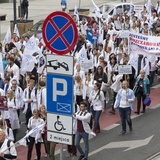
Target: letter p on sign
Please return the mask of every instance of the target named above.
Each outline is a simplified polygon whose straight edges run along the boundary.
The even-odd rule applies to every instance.
[[[57,78],[53,78],[53,101],[57,101],[57,97],[59,96],[63,96],[67,95],[67,81],[64,79]],[[59,89],[59,87],[57,86],[62,85],[62,88],[64,89]]]

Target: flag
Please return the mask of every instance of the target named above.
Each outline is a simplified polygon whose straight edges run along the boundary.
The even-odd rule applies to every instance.
[[[114,7],[113,13],[112,17],[113,16],[117,15],[116,7]]]
[[[4,40],[4,44],[8,43],[8,45],[11,41],[11,33],[10,26],[9,26]]]
[[[19,143],[21,145],[27,146],[26,145],[26,141],[29,137],[30,135],[36,132],[37,134],[41,131],[43,130],[45,123],[42,124],[34,128],[27,133],[23,138],[16,142]]]
[[[78,10],[76,5],[75,4],[74,15],[76,15],[76,20],[78,23],[79,19]]]
[[[14,34],[15,32],[17,36],[20,37],[19,31],[17,25],[18,24],[15,24],[14,29]]]
[[[84,44],[77,55],[77,63],[80,64],[81,62],[82,61],[87,59],[87,54],[85,48]]]
[[[95,4],[93,0],[91,0],[93,5],[95,9],[96,16],[99,18],[101,18],[101,15],[99,7]]]
[[[36,37],[35,39],[34,34],[28,41],[25,46],[24,53],[24,55],[28,54],[31,55],[36,52],[37,52],[38,48],[36,41]]]
[[[44,68],[46,64],[46,60],[44,56],[45,55],[43,55],[41,50],[40,50],[36,53],[39,53],[38,60],[38,66],[37,73],[42,74]]]
[[[103,43],[103,35],[104,31],[103,33],[103,27],[101,23],[101,21],[99,21],[99,32],[98,43]]]
[[[0,51],[0,70],[1,78],[4,79],[4,71],[2,59],[2,53]]]
[[[21,70],[21,75],[23,75],[27,72],[31,72],[33,69],[35,65],[35,58],[32,56],[28,54],[24,55],[23,55],[22,59]]]

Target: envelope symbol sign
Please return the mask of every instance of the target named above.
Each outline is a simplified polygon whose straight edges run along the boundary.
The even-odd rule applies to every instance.
[[[71,111],[71,105],[70,104],[62,103],[57,103],[57,111],[61,112],[65,112],[70,113]]]

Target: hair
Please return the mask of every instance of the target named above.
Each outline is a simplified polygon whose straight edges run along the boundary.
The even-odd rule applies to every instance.
[[[9,57],[8,59],[13,62],[14,62],[14,58],[13,57]]]
[[[37,109],[36,109],[32,111],[34,112],[32,113],[37,113],[39,118],[40,114],[40,111]]]
[[[39,81],[39,85],[42,87],[44,87],[46,85],[44,81]]]
[[[85,105],[83,106],[87,107],[87,103],[84,101],[80,102],[80,105]]]
[[[100,100],[100,94],[101,88],[101,84],[96,82],[94,85],[96,85],[98,88],[98,92],[94,99],[96,99],[98,97]]]
[[[103,67],[99,65],[96,70],[96,74],[95,72],[96,76],[98,73],[99,75],[98,69],[101,68],[101,73],[100,74],[103,74]]]
[[[10,99],[11,101],[14,97],[14,93],[12,89],[10,89],[6,92],[9,93],[9,91],[11,95],[11,99]]]
[[[10,81],[10,77],[9,76],[5,76],[5,80]]]
[[[3,129],[4,126],[6,126],[5,120],[4,119],[0,119],[0,125]]]
[[[78,75],[76,75],[74,79],[76,82],[79,78],[80,82],[77,84],[79,84],[78,89],[80,90],[83,86],[83,82],[82,78]]]

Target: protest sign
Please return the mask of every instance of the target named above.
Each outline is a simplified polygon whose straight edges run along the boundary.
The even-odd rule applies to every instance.
[[[125,75],[129,74],[132,74],[132,70],[131,65],[119,65],[118,68],[118,73],[121,74],[127,74]]]

